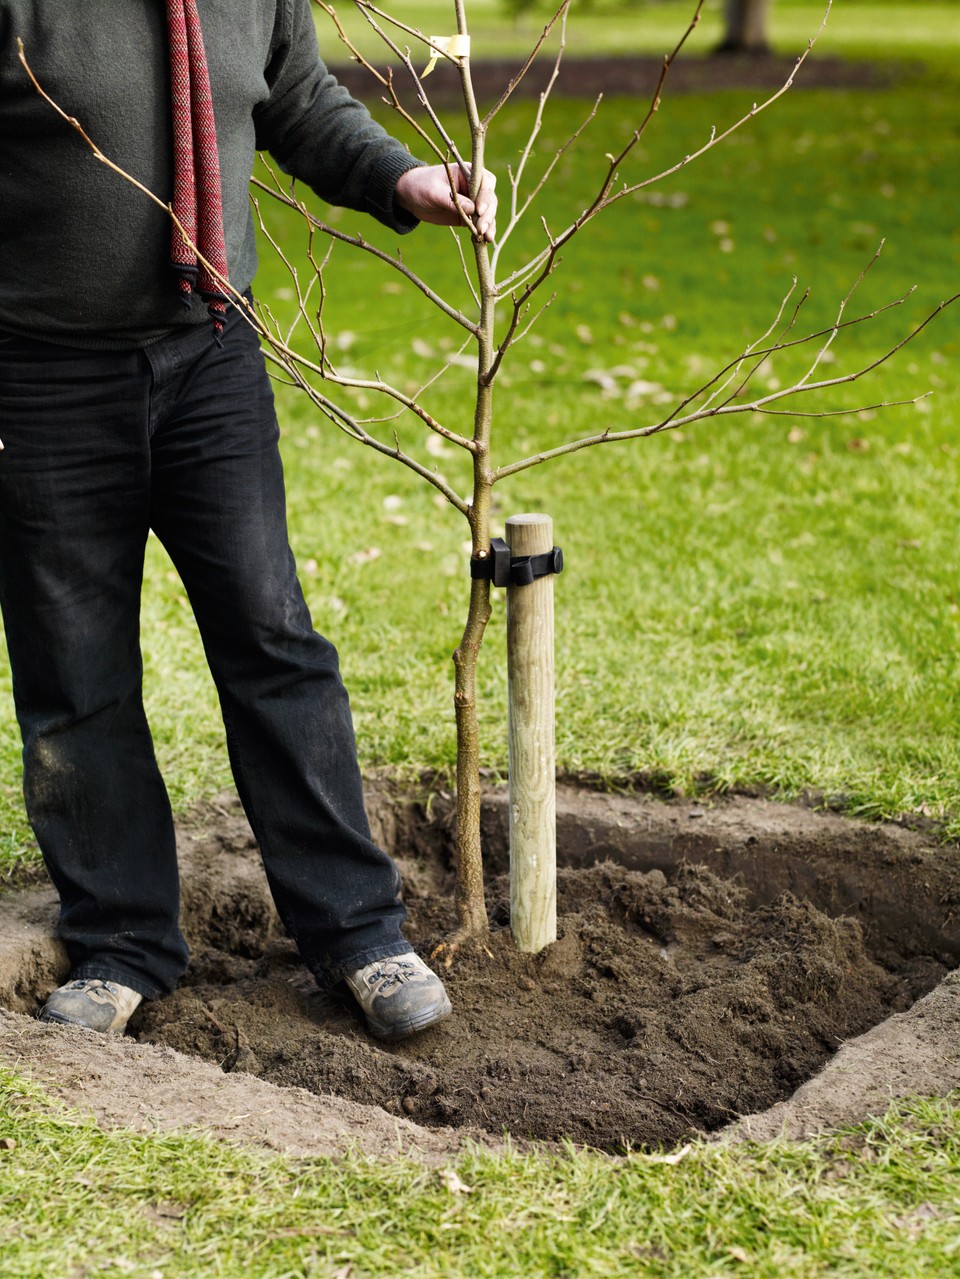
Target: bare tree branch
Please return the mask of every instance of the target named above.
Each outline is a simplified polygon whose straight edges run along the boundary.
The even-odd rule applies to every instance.
[[[563,154],[573,145],[596,115],[602,95],[598,96],[588,117],[574,133],[556,152],[543,175],[519,208],[519,189],[526,166],[532,153],[533,147],[542,127],[546,105],[558,78],[561,62],[566,45],[566,25],[569,0],[556,13],[561,16],[560,44],[547,86],[539,96],[538,106],[533,125],[516,170],[508,170],[511,189],[510,218],[500,233],[492,255],[492,268],[495,274],[501,252],[516,226],[546,183]]]
[[[356,7],[363,12],[369,22],[372,15],[383,20],[391,25],[425,44],[432,52],[436,52],[440,55],[455,63],[456,59],[441,49],[437,49],[432,45],[429,37],[425,35],[417,28],[410,26],[395,16],[371,3],[370,0],[352,0]],[[383,34],[378,26],[373,27],[388,46],[393,47],[392,42]]]
[[[767,406],[787,398],[856,382],[885,363],[912,341],[947,307],[960,300],[960,294],[955,294],[941,303],[932,311],[901,340],[878,357],[851,373],[813,383],[797,383],[741,404],[727,403],[699,409],[683,415],[673,414],[651,425],[622,431],[608,430],[561,445],[497,469],[492,477],[495,482],[557,457],[564,456],[595,445],[645,437],[709,419],[753,412],[774,413]],[[846,415],[863,411],[863,405],[852,408],[810,412],[781,411],[780,415],[813,417]],[[833,327],[818,334],[811,335],[788,345],[795,346],[835,332]],[[787,347],[770,347],[770,354]],[[871,317],[862,317],[857,321],[845,322],[850,325]],[[890,404],[915,402],[909,401],[889,401]]]
[[[578,140],[596,117],[602,98],[602,93],[595,100],[586,118],[568,139],[557,149],[540,178],[519,207],[519,183],[540,127],[539,111],[536,123],[515,175],[510,171],[511,193],[511,212],[510,217],[494,248],[493,265],[495,269],[503,248],[516,226],[547,184],[556,166],[565,154]],[[517,279],[516,274],[511,279],[513,288],[523,283],[523,279]],[[502,291],[506,286],[502,285],[497,287]]]
[[[777,410],[766,408],[756,409],[765,416],[780,416],[802,418],[826,418],[864,413],[892,407],[907,406],[919,403],[933,396],[932,390],[911,398],[899,400],[887,400],[865,405],[859,405],[855,408],[840,409],[820,411],[807,411],[792,409]]]
[[[532,316],[524,327],[520,328],[521,320],[526,317],[529,311],[529,303],[514,301],[513,310],[507,331],[498,347],[493,361],[486,375],[487,384],[492,383],[498,373],[509,348],[517,342],[521,341],[555,300],[555,292]]]
[[[786,336],[794,327],[801,308],[810,296],[809,290],[805,291],[781,337],[773,345],[758,349],[755,343],[720,369],[714,376],[681,401],[665,423],[670,423],[672,417],[698,398],[732,370],[738,370],[748,356],[758,361],[757,368],[770,356],[800,347],[830,336],[836,329],[843,330],[867,323],[888,311],[903,305],[916,290],[916,286],[912,286],[907,292],[872,311],[807,334],[802,337],[787,341]],[[938,311],[950,303],[942,303]],[[717,398],[716,394],[710,397],[710,402]],[[792,295],[792,288],[785,301]],[[749,381],[749,376],[743,383]]]
[[[419,395],[409,396],[378,376],[373,379],[344,376],[338,372],[328,355],[328,345],[322,315],[326,299],[324,270],[336,240],[331,239],[323,262],[317,262],[313,254],[314,222],[308,217],[309,239],[306,253],[314,274],[306,291],[302,291],[298,272],[265,224],[258,202],[253,200],[262,231],[286,269],[293,283],[297,300],[298,316],[284,340],[279,335],[262,331],[263,339],[282,361],[294,361],[336,385],[355,390],[366,390],[391,398],[415,416],[434,433],[461,448],[474,451],[473,441],[443,425],[419,403]],[[314,364],[292,350],[290,343],[295,329],[301,322],[305,325],[320,355],[320,364]],[[315,322],[307,312],[306,303],[314,284],[319,286],[320,299]],[[425,385],[425,390],[447,370],[444,365]]]
[[[479,312],[481,304],[479,295],[468,267],[461,239],[456,233],[456,228],[449,228],[459,257],[462,273]]]
[[[514,274],[498,284],[499,293],[510,292],[518,280],[537,270],[545,263],[555,262],[557,252],[599,213],[631,194],[662,181],[702,157],[780,99],[792,86],[801,67],[824,29],[833,1],[827,0],[827,7],[818,32],[808,42],[807,49],[799,56],[784,83],[764,100],[756,104],[720,133],[714,127],[707,142],[672,165],[647,178],[633,184],[623,184],[614,193],[613,188],[619,176],[619,167],[636,146],[659,107],[662,91],[668,71],[687,38],[698,22],[702,0],[687,32],[670,55],[665,58],[659,82],[649,109],[643,121],[616,155],[612,156],[598,192],[592,201],[566,229],[550,239],[550,244]],[[538,277],[532,288],[537,288],[552,271],[548,270]]]
[[[561,34],[560,49],[557,55],[549,86],[541,96],[541,107],[549,95],[556,80],[566,41],[565,29],[567,17],[572,0],[564,0],[549,20],[520,70],[510,81],[498,100],[483,119],[482,127],[486,130],[522,81],[557,22],[561,22]]]
[[[362,235],[351,235],[336,228],[311,214],[304,204],[278,186],[271,187],[255,176],[251,184],[263,191],[279,203],[298,212],[309,224],[331,238],[366,252],[400,273],[439,309],[451,319],[474,335],[477,331],[477,325],[435,291],[397,255],[392,255],[365,240]]]
[[[440,475],[404,452],[397,442],[392,446],[386,444],[366,431],[359,421],[322,393],[302,375],[300,360],[288,361],[280,357],[275,348],[269,346],[264,352],[266,358],[285,370],[294,380],[294,384],[306,394],[312,402],[333,424],[359,442],[399,462],[428,482],[440,492],[448,502],[465,516],[469,516],[470,504],[458,495]]]
[[[739,380],[735,389],[726,402],[742,394],[758,370],[763,366],[769,355],[769,349],[762,346],[780,323],[784,312],[797,287],[797,281],[795,277],[791,286],[781,303],[776,316],[765,332],[753,343],[748,346],[730,369],[727,376],[721,375],[721,380],[714,391],[700,407],[705,409],[723,396],[733,382]],[[776,350],[782,349],[787,335],[791,332],[797,321],[801,310],[809,295],[807,289],[797,304],[786,327],[773,345]],[[682,400],[676,411],[681,411],[689,403],[697,399],[702,392],[698,391]],[[754,364],[743,378],[739,377],[744,364],[752,358]]]
[[[403,50],[386,32],[375,19],[380,17],[426,44],[433,51],[455,63],[457,59],[430,44],[430,40],[418,30],[410,27],[363,0],[352,0],[381,40],[400,61],[413,83],[418,100],[442,141],[443,147],[439,147],[422,125],[404,108],[396,92],[391,71],[382,74],[362,55],[348,36],[332,6],[324,0],[313,1],[333,19],[340,39],[350,51],[353,58],[387,89],[390,96],[386,101],[407,121],[443,162],[446,152],[467,172],[455,142],[433,107],[423,87],[421,78],[413,64],[409,49]]]
[[[841,323],[847,306],[867,275],[881,255],[885,241],[882,240],[872,258],[865,266],[845,297],[840,302],[835,326],[826,341],[818,351],[812,364],[805,375],[800,381],[800,385],[807,383],[818,367],[840,331]]]
[[[455,367],[462,367],[461,361],[466,359],[463,354],[472,339],[468,338],[461,345],[459,349],[446,359],[410,398],[414,401],[419,402],[422,396],[446,374]],[[402,406],[397,412],[388,416],[363,418],[355,419],[360,423],[370,425],[384,423],[396,420],[402,416],[405,410]],[[450,442],[459,443],[462,437],[456,437]],[[473,365],[471,360],[470,364],[471,370]]]
[[[331,240],[323,261],[318,267],[314,260],[312,249],[313,228],[310,228],[307,255],[313,269],[313,275],[305,291],[301,287],[298,271],[267,226],[258,200],[252,197],[252,203],[261,232],[287,271],[293,283],[297,300],[297,314],[288,328],[284,343],[289,345],[301,320],[307,319],[306,304],[315,285],[319,285],[321,293],[321,302],[318,308],[318,317],[323,304],[323,272],[330,259],[335,242]],[[276,333],[280,336],[280,325],[276,324]]]

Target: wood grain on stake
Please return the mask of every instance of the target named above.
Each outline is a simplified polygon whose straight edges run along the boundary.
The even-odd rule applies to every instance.
[[[547,575],[528,585],[507,587],[507,625],[509,714],[511,928],[519,950],[534,953],[556,940],[556,821],[554,714],[554,575]],[[538,555],[553,548],[553,525],[550,517],[541,513],[513,516],[506,522],[506,538],[512,557]]]

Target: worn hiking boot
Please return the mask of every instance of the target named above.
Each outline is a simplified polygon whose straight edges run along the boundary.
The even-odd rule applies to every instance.
[[[452,1006],[441,981],[416,954],[412,952],[374,961],[360,969],[345,975],[345,981],[364,1012],[369,1030],[376,1037],[387,1040],[400,1040],[417,1033],[448,1017],[452,1011]]]
[[[39,1015],[42,1021],[79,1026],[96,1032],[122,1034],[130,1017],[142,1001],[142,996],[139,992],[113,981],[106,981],[94,978],[83,978],[73,980],[52,992]]]

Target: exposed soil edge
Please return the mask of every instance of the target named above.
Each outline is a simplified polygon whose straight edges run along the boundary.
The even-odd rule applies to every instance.
[[[361,1105],[335,1096],[320,1096],[299,1088],[281,1088],[241,1072],[225,1074],[214,1065],[164,1048],[140,1044],[131,1039],[103,1036],[70,1027],[48,1026],[26,1016],[0,1009],[0,1061],[42,1085],[52,1096],[91,1115],[102,1128],[154,1132],[196,1130],[220,1140],[256,1145],[294,1157],[340,1156],[349,1148],[374,1159],[409,1157],[434,1165],[454,1159],[466,1142],[494,1146],[487,1133],[426,1129],[377,1107]]]
[[[781,1137],[801,1139],[862,1121],[866,1117],[884,1113],[892,1101],[910,1096],[942,1096],[960,1087],[960,972],[954,972],[906,1012],[894,1015],[861,1036],[846,1042],[823,1070],[797,1090],[791,1098],[759,1113],[743,1117],[718,1134],[720,1141],[763,1141]]]
[[[957,902],[943,887],[960,865],[960,850],[897,826],[865,823],[741,796],[706,805],[641,796],[607,795],[561,786],[558,795],[558,845],[566,865],[587,866],[611,857],[632,868],[672,870],[684,860],[704,862],[720,875],[748,875],[759,901],[770,901],[785,890],[807,897],[830,914],[850,913],[860,918],[877,954],[898,948],[906,932],[956,963],[960,955],[960,920],[954,918]],[[272,1085],[161,1049],[47,1026],[13,1012],[0,1015],[0,1061],[31,1074],[64,1101],[92,1113],[101,1124],[163,1131],[200,1126],[218,1136],[300,1155],[336,1154],[350,1144],[375,1158],[411,1153],[431,1162],[454,1156],[466,1140],[491,1144],[484,1133],[426,1129],[368,1106]],[[940,1094],[960,1086],[960,975],[953,974],[914,1007],[848,1043],[822,1073],[770,1112],[744,1118],[727,1130],[731,1137],[802,1136],[881,1113],[893,1097]],[[249,851],[250,834],[234,797],[226,796],[213,805],[201,805],[179,830],[186,930],[194,919],[215,917],[241,878],[262,917],[273,913],[261,868]],[[0,1004],[24,1014],[35,1010],[37,995],[57,984],[65,972],[64,954],[51,935],[56,909],[52,891],[7,894],[0,929]],[[450,845],[452,816],[450,797],[433,797],[435,820],[425,826],[420,804],[375,782],[367,790],[374,835],[391,851],[442,850]],[[501,868],[506,856],[507,799],[503,790],[487,794],[483,812],[484,838],[492,869]],[[853,1061],[870,1086],[845,1087],[844,1075]],[[232,853],[229,875],[224,874],[223,855]],[[210,856],[211,828],[220,851]]]

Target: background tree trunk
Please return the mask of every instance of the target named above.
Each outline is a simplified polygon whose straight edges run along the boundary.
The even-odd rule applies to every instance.
[[[770,0],[727,0],[725,15],[726,27],[723,41],[715,51],[719,53],[742,53],[758,55],[768,53],[770,48],[766,32]]]

